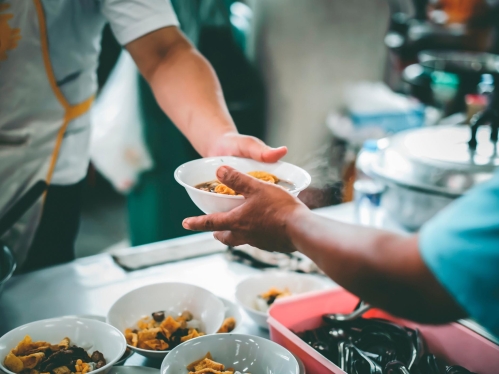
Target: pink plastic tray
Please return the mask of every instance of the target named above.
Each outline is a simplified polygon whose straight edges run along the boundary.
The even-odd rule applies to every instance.
[[[291,330],[298,332],[316,328],[322,324],[322,315],[326,313],[348,313],[352,311],[358,302],[358,298],[341,288],[323,291],[281,300],[271,307],[268,320],[271,339],[289,350],[301,359],[309,374],[320,374],[331,373],[344,374],[345,372],[324,357],[300,339]],[[470,370],[479,374],[499,374],[499,346],[470,330],[456,323],[439,326],[420,325],[412,322],[396,318],[378,310],[372,310],[365,314],[365,317],[385,318],[411,328],[419,328],[430,351],[450,364],[463,366]]]

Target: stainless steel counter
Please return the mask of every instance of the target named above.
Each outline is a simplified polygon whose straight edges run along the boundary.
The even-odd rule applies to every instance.
[[[235,288],[238,282],[245,278],[262,271],[237,263],[226,261],[224,254],[218,254],[159,265],[131,272],[127,272],[117,265],[109,254],[102,254],[77,260],[73,262],[23,275],[13,277],[7,284],[0,300],[0,336],[17,326],[37,320],[65,315],[105,315],[115,300],[130,290],[151,283],[166,281],[186,282],[203,287],[222,297],[235,301]],[[349,222],[353,221],[353,206],[348,204],[340,206],[318,210],[318,214]],[[264,337],[268,337],[268,331],[260,329],[250,318],[243,313],[243,326],[240,332]],[[136,354],[127,361],[127,365],[143,365],[159,367],[159,362],[147,360]],[[200,242],[206,241],[211,233],[196,235]],[[182,242],[182,238],[165,242]]]
[[[17,326],[37,320],[65,315],[96,315],[105,316],[114,301],[130,290],[151,283],[166,281],[186,282],[203,287],[224,298],[235,301],[235,288],[238,282],[245,278],[262,271],[237,263],[227,261],[223,254],[217,254],[164,264],[130,272],[125,271],[115,263],[108,253],[80,259],[70,263],[20,276],[15,276],[8,282],[0,299],[0,336]],[[317,214],[333,219],[354,223],[354,210],[352,204],[343,204],[338,206],[316,210]],[[243,313],[243,326],[240,332],[268,338],[268,331],[260,329],[248,316]],[[146,359],[136,354],[126,361],[126,365],[142,365],[159,368],[160,362]],[[403,232],[401,227],[386,219],[383,224],[386,229]],[[206,242],[211,233],[196,235],[200,242]],[[164,242],[165,246],[174,243],[178,246],[184,239],[180,238]],[[473,323],[468,321],[469,327],[473,329]]]
[[[0,336],[13,328],[32,321],[64,315],[106,315],[108,310],[115,300],[131,289],[147,284],[164,281],[175,281],[191,283],[204,287],[218,295],[233,301],[236,284],[246,277],[261,271],[241,264],[226,261],[224,254],[218,254],[170,263],[131,272],[125,271],[115,263],[109,254],[102,254],[76,260],[70,263],[14,277],[7,283],[0,301]],[[316,210],[316,214],[346,222],[354,222],[354,210],[352,204],[343,204],[338,206],[330,207]],[[245,332],[265,336],[268,332],[260,330],[250,319],[245,319]],[[206,237],[211,237],[210,233],[196,234],[200,242],[206,241]],[[183,238],[163,242],[166,243],[182,243]],[[387,224],[388,229],[399,230],[392,224]]]

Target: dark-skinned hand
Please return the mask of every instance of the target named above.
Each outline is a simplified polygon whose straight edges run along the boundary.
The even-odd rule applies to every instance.
[[[245,203],[229,212],[188,218],[183,221],[184,228],[195,231],[214,231],[214,237],[221,242],[230,246],[235,246],[247,244],[270,251],[291,252],[296,250],[291,241],[287,228],[290,220],[295,220],[300,213],[309,212],[308,208],[296,198],[279,186],[260,181],[248,175],[239,172],[229,166],[222,166],[217,171],[217,178],[223,183],[245,197]]]

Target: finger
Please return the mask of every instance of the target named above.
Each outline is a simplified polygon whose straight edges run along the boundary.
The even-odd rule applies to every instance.
[[[248,175],[242,173],[228,166],[221,166],[217,171],[217,176],[218,180],[232,189],[237,192],[247,197],[258,187],[259,181],[252,177]]]
[[[287,147],[284,146],[282,147],[275,148],[267,147],[268,149],[262,152],[262,161],[268,163],[274,163],[278,161],[287,154],[288,150]]]
[[[248,136],[239,138],[237,145],[238,147],[238,152],[240,156],[253,159],[257,161],[263,162],[272,163],[276,162],[287,154],[287,148],[285,147],[273,148],[265,144],[264,142],[257,138]]]
[[[213,236],[222,243],[228,246],[235,247],[241,245],[246,244],[246,241],[241,238],[237,237],[233,232],[229,231],[217,231],[219,232],[215,232]]]
[[[235,227],[237,220],[230,211],[225,213],[218,213],[202,216],[186,218],[182,224],[185,229],[193,231],[220,231],[229,230]]]

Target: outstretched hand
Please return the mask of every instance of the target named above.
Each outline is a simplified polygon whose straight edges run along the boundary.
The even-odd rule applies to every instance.
[[[301,213],[308,212],[308,208],[295,197],[291,195],[281,187],[258,180],[248,175],[239,172],[229,166],[222,166],[217,171],[217,178],[223,183],[245,197],[245,203],[229,212],[212,214],[204,216],[188,218],[183,221],[184,228],[195,231],[214,231],[214,237],[226,245],[235,246],[247,244],[270,251],[291,252],[296,250],[291,240],[288,230],[289,223],[297,219]]]

